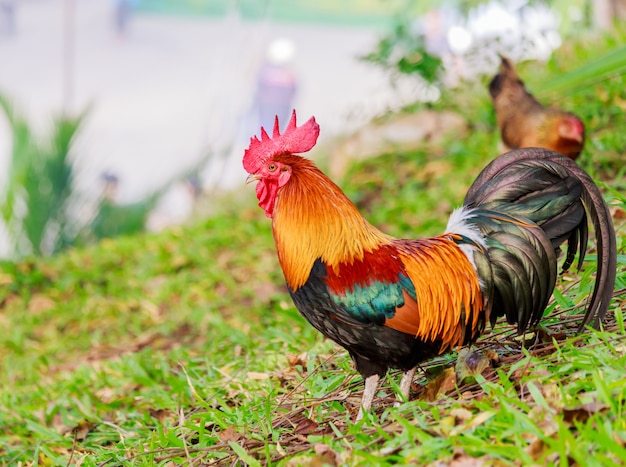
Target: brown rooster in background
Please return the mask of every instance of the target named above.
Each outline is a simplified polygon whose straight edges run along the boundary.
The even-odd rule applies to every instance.
[[[616,237],[609,210],[593,180],[574,162],[560,154],[544,149],[522,149],[500,156],[485,168],[471,187],[462,206],[451,215],[445,233],[429,239],[398,239],[385,234],[366,221],[345,194],[308,159],[296,154],[310,150],[316,143],[320,128],[313,117],[298,128],[295,111],[283,135],[276,120],[272,138],[262,128],[261,139],[253,137],[242,161],[251,181],[257,181],[256,190],[259,205],[271,219],[278,256],[293,301],[304,317],[320,332],[348,350],[366,383],[358,419],[370,408],[379,380],[390,367],[405,371],[399,388],[406,400],[416,365],[425,360],[474,341],[488,324],[503,316],[521,333],[539,322],[556,283],[558,247],[565,241],[568,246],[563,268],[568,269],[578,251],[580,267],[587,247],[587,215],[592,219],[597,240],[597,271],[594,289],[580,327],[590,324],[597,326],[608,310],[616,275]]]
[[[519,78],[512,62],[507,57],[501,57],[500,72],[494,76],[489,85],[489,90],[493,103],[502,140],[507,149],[538,147],[549,149],[561,153],[574,160],[578,157],[584,147],[585,129],[583,122],[576,116],[557,108],[544,107],[534,96],[527,91],[523,83]]]

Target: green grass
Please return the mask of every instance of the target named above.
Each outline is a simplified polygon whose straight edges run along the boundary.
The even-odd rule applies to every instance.
[[[246,20],[268,19],[274,21],[303,22],[379,28],[389,26],[392,16],[403,6],[403,2],[396,0],[320,0],[313,2],[306,0],[243,0],[239,2],[233,2],[229,0],[139,0],[135,8],[141,12],[177,15],[207,16],[214,17],[224,16],[236,9],[239,15]]]
[[[346,353],[315,331],[299,315],[286,292],[274,248],[269,221],[256,206],[253,187],[245,187],[245,202],[236,202],[208,220],[155,235],[128,237],[51,257],[0,264],[0,458],[0,465],[84,466],[253,465],[469,465],[618,465],[626,463],[626,334],[622,309],[626,300],[626,203],[623,169],[623,125],[615,112],[626,100],[626,78],[619,76],[568,93],[559,103],[589,121],[589,142],[580,163],[600,181],[615,215],[619,250],[616,292],[605,331],[575,336],[572,330],[592,286],[594,267],[589,261],[580,275],[568,273],[561,279],[546,322],[553,335],[526,350],[507,325],[500,325],[475,346],[498,353],[498,362],[473,381],[458,383],[437,397],[428,397],[437,381],[444,381],[456,355],[445,356],[424,365],[425,371],[417,377],[410,402],[392,407],[400,376],[390,373],[380,390],[374,411],[357,424],[353,423],[363,385]],[[447,94],[437,107],[457,108],[472,126],[468,138],[426,151],[385,155],[353,166],[341,184],[372,222],[397,236],[421,236],[440,232],[452,208],[459,204],[472,179],[496,153],[498,139],[485,88]],[[586,56],[572,48],[554,61],[578,66]],[[607,40],[596,46],[596,52],[612,45]]]

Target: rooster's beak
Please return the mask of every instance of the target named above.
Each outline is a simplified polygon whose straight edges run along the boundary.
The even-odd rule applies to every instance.
[[[261,179],[261,176],[257,174],[251,174],[247,177],[246,182],[246,184],[249,184],[253,182],[257,181]]]

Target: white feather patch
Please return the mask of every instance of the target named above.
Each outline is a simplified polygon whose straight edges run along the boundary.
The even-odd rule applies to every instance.
[[[468,223],[467,219],[474,217],[473,213],[473,209],[465,207],[461,207],[454,210],[450,216],[445,232],[445,233],[462,235],[468,238],[482,248],[486,250],[486,245],[483,237],[479,230],[473,225]],[[470,261],[476,270],[476,266],[474,260],[474,252],[476,248],[468,244],[460,244],[459,247]]]

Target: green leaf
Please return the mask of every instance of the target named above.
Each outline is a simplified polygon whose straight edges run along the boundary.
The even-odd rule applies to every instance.
[[[551,93],[555,93],[563,95],[574,89],[588,86],[606,79],[610,76],[622,74],[626,73],[626,46],[622,46],[594,60],[585,63],[579,67],[555,76],[549,80],[538,84],[534,87],[539,95],[543,95]]]
[[[243,447],[232,441],[230,441],[229,444],[238,457],[248,465],[252,467],[261,467],[261,463],[256,459],[249,455]]]

